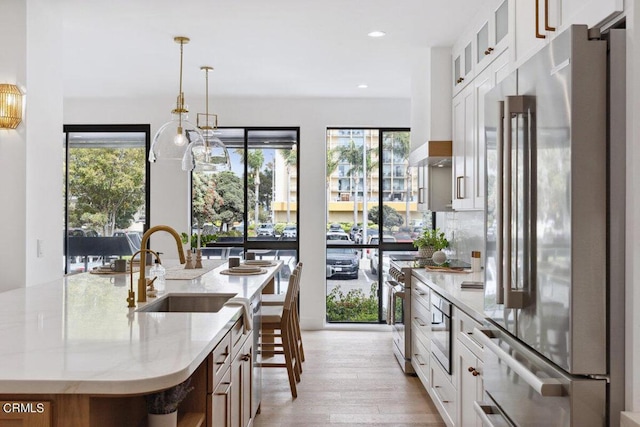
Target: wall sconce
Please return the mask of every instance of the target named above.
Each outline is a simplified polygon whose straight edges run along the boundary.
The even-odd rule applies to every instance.
[[[12,84],[0,84],[0,129],[16,129],[22,120],[22,104],[23,96],[18,87]]]

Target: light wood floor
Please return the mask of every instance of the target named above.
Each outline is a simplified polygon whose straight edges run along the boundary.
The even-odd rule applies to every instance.
[[[417,377],[408,376],[403,373],[393,356],[390,332],[348,331],[302,331],[306,357],[301,381],[298,385],[298,398],[294,400],[291,396],[285,369],[263,369],[263,392],[261,410],[254,423],[254,427],[298,426],[302,427],[339,425],[384,426],[445,426],[435,407]]]

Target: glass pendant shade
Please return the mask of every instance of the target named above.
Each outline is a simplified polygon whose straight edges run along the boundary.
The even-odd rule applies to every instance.
[[[208,105],[208,72],[214,68],[208,66],[204,66],[200,68],[206,72],[206,93],[205,97],[206,109],[206,113],[197,115],[197,126],[202,132],[203,140],[191,143],[184,154],[182,166],[184,171],[192,171],[210,173],[217,173],[231,170],[231,165],[229,153],[223,142],[214,134],[217,127],[217,115],[213,114],[209,114]]]
[[[189,38],[181,36],[176,36],[173,41],[180,44],[180,67],[179,90],[176,103],[176,107],[172,110],[172,120],[159,128],[154,137],[151,146],[149,154],[149,162],[156,162],[157,160],[178,161],[183,160],[186,151],[190,144],[195,144],[202,143],[202,135],[199,129],[188,120],[188,108],[184,101],[184,95],[182,89],[183,53],[184,44],[190,42]]]
[[[199,129],[192,123],[188,119],[188,114],[184,112],[180,113],[175,111],[172,114],[173,118],[159,129],[155,135],[152,142],[149,155],[149,161],[154,162],[158,160],[167,160],[178,161],[182,160],[189,144],[198,143],[203,144],[203,138]]]
[[[187,171],[192,170],[196,172],[217,173],[231,170],[230,156],[224,144],[219,138],[214,135],[213,131],[209,129],[203,132],[203,139],[202,143],[199,142],[191,143],[183,159],[183,169]]]

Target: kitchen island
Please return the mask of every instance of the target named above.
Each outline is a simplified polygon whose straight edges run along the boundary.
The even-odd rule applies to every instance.
[[[242,308],[238,306],[225,306],[215,313],[169,313],[136,311],[162,297],[152,298],[134,308],[127,308],[128,275],[100,275],[84,273],[42,285],[8,291],[0,294],[0,398],[3,402],[26,401],[52,403],[52,425],[67,427],[97,425],[104,426],[117,425],[123,414],[128,421],[124,425],[140,425],[146,414],[142,395],[176,385],[191,377],[195,389],[183,403],[187,410],[206,412],[207,364],[215,347],[242,317]],[[282,264],[278,261],[263,274],[244,276],[230,276],[219,273],[227,266],[219,261],[207,260],[211,268],[215,262],[217,267],[193,280],[166,280],[164,295],[204,294],[236,295],[251,300],[272,284]]]

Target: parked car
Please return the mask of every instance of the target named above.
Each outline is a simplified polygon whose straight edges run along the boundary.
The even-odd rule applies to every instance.
[[[370,268],[371,274],[377,274],[378,271],[379,255],[378,249],[367,249],[367,255],[370,260]],[[388,271],[389,263],[388,255],[383,256],[383,271]],[[395,237],[390,235],[383,235],[383,242],[396,242]],[[369,244],[379,244],[379,236],[372,236],[369,240]]]
[[[326,237],[327,241],[345,241],[349,242],[350,241],[349,236],[347,233],[343,231],[333,232],[329,231],[331,232],[327,232]]]
[[[326,256],[326,277],[328,278],[345,275],[353,279],[358,279],[359,275],[359,254],[357,250],[353,248],[328,248]]]
[[[339,231],[344,231],[339,223],[332,223],[329,227],[329,231],[334,231],[332,232]]]
[[[73,229],[68,229],[67,234],[68,237],[100,237],[99,233],[95,231],[90,229],[86,230],[81,228],[71,228]]]
[[[396,242],[401,242],[410,243],[414,240],[408,232],[401,231],[399,232],[394,233],[394,237]]]
[[[275,230],[273,224],[267,223],[260,223],[256,229],[256,232],[257,236],[275,236]]]
[[[363,230],[364,229],[360,228],[359,229],[356,233],[354,239],[355,243],[363,243],[365,239],[363,239]],[[379,230],[375,228],[368,228],[367,231],[367,236],[366,240],[368,240],[372,237],[377,237],[379,234]]]
[[[423,230],[423,227],[421,226],[413,226],[410,233],[411,238],[414,239],[418,237],[422,234]]]
[[[282,237],[289,238],[296,238],[297,236],[297,226],[295,225],[288,225],[286,226],[285,226],[282,233]]]

